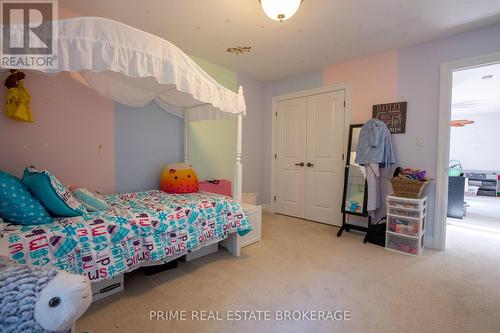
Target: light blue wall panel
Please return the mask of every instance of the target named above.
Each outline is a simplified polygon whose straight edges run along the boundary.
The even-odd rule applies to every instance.
[[[137,108],[116,104],[116,181],[116,190],[120,193],[158,188],[160,176],[163,166],[167,164],[182,161],[183,157],[183,121],[163,110],[153,102],[144,107]]]

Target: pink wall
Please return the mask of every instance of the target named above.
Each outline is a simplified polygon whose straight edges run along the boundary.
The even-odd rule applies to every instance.
[[[32,72],[26,71],[25,85],[32,96],[31,106],[35,119],[35,123],[24,123],[12,120],[0,114],[0,169],[20,176],[25,166],[31,165],[50,170],[66,185],[80,185],[108,193],[115,191],[115,138],[114,103],[73,80],[67,72],[54,76],[46,76]],[[2,86],[0,96],[0,105],[4,105],[7,90]],[[1,80],[5,80],[7,73],[2,73]]]
[[[351,82],[352,102],[351,123],[363,123],[371,118],[372,108],[373,104],[378,104],[397,101],[397,72],[398,54],[396,50],[385,53],[376,55],[344,63],[328,66],[324,72],[324,81],[325,85],[330,85],[345,82]]]
[[[83,16],[71,10],[65,8],[60,5],[62,4],[59,4],[58,13],[58,18],[60,19],[64,19],[78,17]]]
[[[3,116],[3,109],[0,115],[0,169],[21,177],[24,167],[31,165],[50,170],[66,185],[80,185],[107,193],[115,192],[115,108],[114,103],[73,80],[67,72],[54,76],[47,76],[27,71],[25,84],[32,96],[31,106],[35,119],[35,123],[24,123],[15,121]],[[59,18],[78,17],[78,14],[61,7],[59,7]],[[1,86],[0,105],[5,103],[6,90]],[[3,82],[7,75],[3,72],[0,78]]]

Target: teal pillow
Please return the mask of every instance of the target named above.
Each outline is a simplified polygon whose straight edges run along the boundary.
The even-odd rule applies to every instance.
[[[0,170],[0,217],[7,222],[23,225],[35,225],[48,223],[52,222],[52,219],[44,207],[37,198],[33,196],[18,178]]]
[[[58,179],[46,170],[38,170],[32,166],[25,169],[23,176],[22,182],[27,186],[31,193],[35,195],[50,213],[57,216],[68,217],[80,216],[86,213],[86,209]]]
[[[86,207],[87,211],[91,212],[103,210],[107,210],[108,206],[104,198],[100,195],[92,192],[86,188],[78,188],[73,191],[73,195]]]

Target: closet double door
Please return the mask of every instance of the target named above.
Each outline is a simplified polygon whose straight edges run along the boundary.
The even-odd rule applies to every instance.
[[[343,183],[343,161],[345,113],[345,90],[331,92],[276,102],[276,120],[275,189],[275,211],[278,213],[334,225],[341,226],[341,206]]]

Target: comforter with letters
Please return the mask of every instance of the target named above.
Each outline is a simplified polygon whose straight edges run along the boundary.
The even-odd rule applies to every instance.
[[[109,207],[106,211],[89,213],[85,216],[57,219],[51,224],[32,226],[13,225],[4,223],[0,224],[0,240],[7,249],[9,258],[19,263],[25,263],[42,266],[52,264],[63,270],[87,276],[93,282],[112,278],[119,274],[133,270],[145,262],[168,260],[169,257],[181,255],[198,248],[208,241],[223,238],[234,232],[243,235],[251,230],[250,223],[240,204],[228,197],[205,193],[179,194],[169,194],[159,191],[145,191],[125,194],[114,194],[104,197]]]

